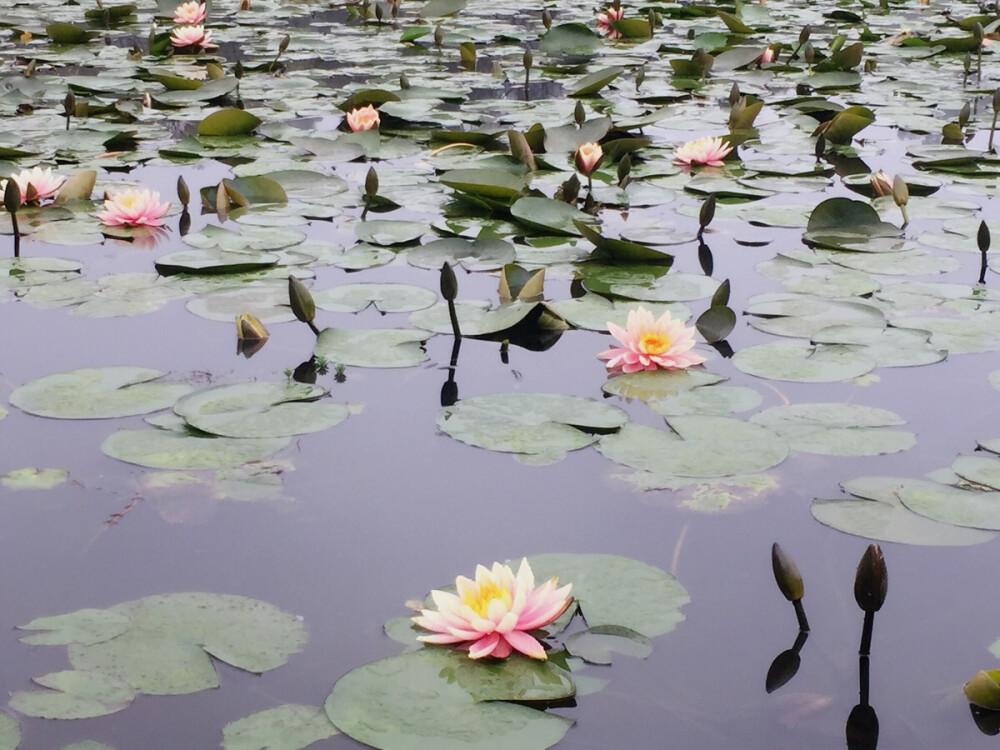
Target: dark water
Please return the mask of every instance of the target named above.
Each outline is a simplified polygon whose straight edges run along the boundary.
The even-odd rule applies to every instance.
[[[855,568],[867,542],[821,526],[808,513],[813,497],[837,497],[839,481],[866,475],[919,476],[974,448],[974,438],[995,435],[1000,398],[985,379],[998,366],[995,355],[962,355],[928,368],[881,369],[874,385],[808,386],[753,380],[715,356],[706,368],[761,391],[765,408],[790,400],[841,401],[887,407],[908,417],[919,444],[902,454],[860,460],[793,454],[775,470],[779,488],[712,514],[683,508],[670,491],[638,493],[616,476],[623,470],[587,448],[547,467],[524,467],[507,455],[471,448],[437,432],[435,422],[452,341],[439,335],[428,342],[429,361],[420,367],[395,370],[348,369],[344,385],[321,376],[336,400],[364,403],[364,411],[329,431],[297,438],[276,458],[289,460],[284,503],[216,501],[195,490],[143,491],[144,471],[102,455],[100,441],[117,429],[142,426],[142,419],[64,421],[36,418],[14,410],[0,424],[0,473],[26,466],[67,468],[72,481],[48,492],[2,492],[0,499],[0,647],[3,691],[27,690],[32,677],[69,667],[64,648],[23,646],[14,627],[36,617],[113,604],[153,594],[198,590],[260,598],[304,618],[310,641],[286,666],[256,677],[220,664],[221,689],[184,696],[141,696],[121,714],[70,722],[21,719],[24,750],[56,748],[89,738],[123,749],[216,748],[226,722],[287,702],[321,704],[335,681],[351,668],[401,650],[380,631],[383,621],[406,613],[403,604],[483,562],[557,551],[622,554],[672,571],[692,595],[677,630],[655,639],[652,657],[585,672],[611,680],[604,690],[560,711],[577,721],[559,747],[714,750],[725,747],[771,750],[844,747],[844,722],[858,699],[858,646],[862,617],[851,595]],[[991,582],[1000,551],[996,542],[969,548],[919,548],[885,544],[890,594],[875,623],[870,698],[879,715],[881,748],[985,747],[993,743],[974,726],[960,686],[979,669],[997,665],[985,648],[1000,635],[998,601]],[[203,383],[275,380],[310,355],[313,335],[300,323],[271,326],[272,339],[251,361],[235,356],[232,326],[197,318],[176,301],[159,312],[131,318],[88,319],[64,309],[39,310],[19,301],[0,305],[0,396],[35,377],[70,368],[124,364],[156,367]],[[464,340],[456,377],[462,397],[500,392],[553,392],[600,398],[606,372],[594,354],[608,346],[608,336],[574,330],[543,354],[512,348],[504,365],[496,343]],[[796,618],[773,584],[769,553],[776,540],[795,558],[806,580],[805,604],[812,626],[797,677],[771,696],[763,682],[772,659],[796,639]],[[779,289],[751,268],[798,239],[798,231],[773,230],[774,243],[761,248],[738,247],[723,221],[710,237],[718,278],[732,278],[737,312],[752,293]],[[180,246],[175,237],[151,253],[116,243],[90,248],[46,248],[26,242],[23,254],[85,258],[88,274],[152,269],[152,258]],[[359,275],[320,268],[316,287],[355,281],[405,281],[437,289],[437,274],[396,264]],[[405,317],[321,313],[320,324],[369,327],[406,324]],[[459,274],[462,297],[492,297],[495,276]],[[741,322],[729,340],[735,349],[772,339]],[[697,272],[696,247],[675,247],[678,270]],[[642,404],[622,404],[637,422],[660,423]],[[212,183],[219,175],[185,168],[192,186]],[[568,280],[549,279],[548,297],[568,297]],[[966,267],[954,279],[973,281],[978,258],[962,254]],[[145,170],[146,180],[172,184],[170,170]],[[358,745],[344,736],[314,746],[344,749]],[[335,228],[318,223],[311,233],[330,240]]]

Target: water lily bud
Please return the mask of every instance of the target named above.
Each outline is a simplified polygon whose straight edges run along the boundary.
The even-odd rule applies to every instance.
[[[975,41],[977,45],[982,44],[984,36],[984,28],[980,22],[976,21],[973,25],[972,30],[972,34]]]
[[[453,301],[457,298],[458,290],[458,286],[457,279],[453,270],[449,263],[444,262],[441,268],[440,277],[440,290],[443,298],[447,301]]]
[[[644,81],[646,68],[644,63],[637,71],[635,77],[635,85],[637,92]]]
[[[989,228],[985,221],[981,221],[977,233],[977,244],[980,252],[984,254],[989,250],[991,242],[991,236]]]
[[[798,41],[799,45],[803,45],[807,43],[810,37],[811,33],[811,26],[807,24],[802,29],[799,34]]]
[[[651,37],[653,35],[658,25],[658,18],[656,12],[652,7],[648,10],[648,14],[647,18]]]
[[[821,159],[825,153],[826,149],[826,140],[824,135],[820,134],[817,138],[815,146],[815,155],[817,160]]]
[[[619,162],[617,170],[618,181],[620,187],[624,187],[630,179],[630,174],[632,166],[632,162],[629,154],[625,154]]]
[[[879,170],[870,175],[869,183],[876,195],[878,197],[889,195],[893,192],[893,185],[885,171]]]
[[[523,55],[522,59],[523,65],[526,70],[530,70],[533,65],[533,56],[530,48],[526,48]]]
[[[892,195],[897,206],[904,206],[907,204],[909,196],[908,185],[901,176],[897,174],[894,178],[892,188]]]
[[[312,323],[315,316],[316,307],[313,297],[305,285],[298,279],[290,275],[288,279],[289,283],[289,294],[290,306],[295,317],[301,322]]]
[[[438,47],[442,45],[444,37],[444,33],[442,28],[440,25],[436,25],[434,32],[433,37],[434,44]]]
[[[782,549],[778,544],[773,543],[771,553],[772,568],[776,582],[781,592],[786,599],[793,602],[801,599],[804,593],[804,586],[802,577],[795,563]]]
[[[383,20],[383,12],[381,3],[376,3],[375,10],[375,14],[377,22],[381,23]]]
[[[716,196],[713,192],[703,202],[699,211],[699,220],[700,230],[704,230],[710,224],[714,217],[716,208]]]
[[[964,128],[968,122],[970,118],[971,114],[971,105],[967,101],[960,111],[958,118],[958,123],[960,128]]]
[[[813,65],[815,57],[815,51],[811,43],[806,43],[803,50],[803,56],[805,61],[809,66]]]
[[[76,103],[76,99],[74,94],[71,89],[67,93],[63,101],[64,112],[67,117],[71,116],[75,113]]]
[[[4,207],[12,216],[18,211],[21,205],[21,199],[20,188],[13,178],[9,178],[6,183],[3,199]]]
[[[882,552],[878,544],[871,544],[866,550],[862,557],[857,570],[854,588],[854,593],[857,604],[866,613],[878,611],[883,605],[887,592],[887,571]]]
[[[965,684],[964,691],[967,698],[975,705],[992,710],[1000,710],[1000,670],[981,670]]]
[[[971,52],[967,51],[966,52],[963,59],[963,66],[964,72],[967,76],[971,71],[972,59]]]
[[[585,176],[590,177],[600,164],[603,156],[603,151],[599,144],[595,142],[583,143],[577,150],[574,159],[576,168]]]
[[[737,83],[735,81],[730,89],[728,101],[730,107],[734,107],[740,102],[741,98],[741,92]]]
[[[547,30],[551,29],[552,23],[552,18],[551,14],[548,9],[544,9],[542,13],[542,21],[545,28]]]
[[[190,198],[190,192],[185,180],[184,180],[183,176],[179,176],[177,182],[177,192],[178,198],[182,206],[186,208],[189,204]]]
[[[992,106],[994,113],[1000,112],[1000,87],[993,92],[992,98]]]
[[[269,333],[263,323],[255,316],[251,313],[247,312],[242,312],[236,319],[237,334],[238,340],[259,341],[266,341],[269,337]]]
[[[586,120],[586,114],[584,106],[581,100],[577,99],[574,110],[574,121],[578,126],[582,126]]]
[[[283,54],[287,50],[290,43],[290,35],[286,34],[282,38],[279,44],[278,51],[278,55]]]
[[[863,69],[865,73],[874,73],[877,67],[877,62],[875,58],[865,58]]]
[[[251,0],[240,0],[239,11],[246,11],[250,10],[251,6]]]
[[[401,90],[409,89],[411,85],[405,71],[400,73],[399,80],[399,86]]]
[[[365,194],[369,199],[373,198],[377,195],[379,187],[379,181],[377,173],[374,167],[370,167],[365,179]]]

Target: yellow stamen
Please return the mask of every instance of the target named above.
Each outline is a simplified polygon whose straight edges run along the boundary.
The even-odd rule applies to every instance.
[[[490,602],[495,599],[501,601],[508,610],[513,602],[510,592],[505,588],[492,581],[488,581],[477,588],[466,592],[462,598],[462,602],[469,607],[480,616],[485,618]]]
[[[640,346],[641,350],[648,354],[655,355],[661,354],[669,349],[671,345],[670,339],[666,336],[657,331],[653,331],[643,333],[640,338]]]

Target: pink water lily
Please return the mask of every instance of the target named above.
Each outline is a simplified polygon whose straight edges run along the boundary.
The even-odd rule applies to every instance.
[[[96,217],[104,224],[110,226],[146,226],[155,227],[164,225],[162,217],[168,212],[170,206],[169,202],[160,203],[160,193],[146,189],[129,188],[120,192],[106,196],[102,210]]]
[[[734,148],[720,137],[706,137],[685,143],[675,149],[674,156],[674,163],[691,166],[696,165],[723,166],[723,160]]]
[[[170,38],[172,45],[178,48],[195,47],[206,49],[213,49],[218,46],[210,41],[211,37],[211,31],[206,31],[202,25],[184,25],[173,28]]]
[[[532,571],[527,559],[522,559],[516,575],[509,566],[495,562],[491,569],[478,564],[474,581],[459,575],[456,580],[457,595],[435,589],[430,594],[437,609],[423,609],[419,615],[412,618],[415,624],[432,632],[418,638],[423,642],[433,644],[456,644],[468,650],[470,658],[479,659],[486,657],[505,658],[515,650],[534,659],[545,660],[547,655],[540,641],[528,632],[552,623],[573,603],[570,596],[571,584],[559,588],[555,576],[536,588]]]
[[[179,24],[199,24],[205,21],[207,14],[207,9],[206,4],[197,0],[190,0],[177,6],[174,12],[173,21]]]
[[[659,318],[654,319],[652,312],[640,306],[629,311],[626,329],[608,321],[609,332],[624,346],[612,348],[598,354],[598,358],[606,361],[606,367],[610,370],[620,370],[625,373],[659,369],[684,369],[703,363],[705,358],[691,351],[695,344],[694,329],[686,326],[682,321],[673,319],[670,311],[665,311]]]
[[[604,32],[608,38],[613,39],[621,38],[622,34],[616,29],[612,27],[612,23],[619,21],[624,17],[624,8],[620,6],[607,8],[604,12],[597,14],[596,22],[599,29]]]
[[[378,111],[373,105],[370,104],[363,107],[353,109],[348,112],[346,116],[346,120],[349,127],[354,132],[370,130],[378,127],[380,123],[380,119]]]
[[[590,177],[599,165],[603,157],[603,151],[600,145],[595,142],[589,142],[580,145],[575,153],[574,160],[576,168],[585,176]]]
[[[53,173],[51,168],[43,168],[36,166],[30,169],[26,169],[14,174],[10,177],[18,186],[22,203],[37,202],[54,196],[65,181],[66,177]],[[8,180],[1,180],[0,185],[0,195],[6,188]],[[31,194],[29,197],[29,185]]]
[[[877,196],[882,196],[891,195],[893,191],[893,179],[886,173],[882,170],[878,170],[870,175],[869,180],[870,185]]]

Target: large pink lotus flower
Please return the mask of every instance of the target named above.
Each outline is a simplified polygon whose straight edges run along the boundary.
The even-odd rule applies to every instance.
[[[160,203],[160,193],[146,189],[127,188],[123,191],[106,196],[102,210],[96,217],[104,224],[110,226],[146,226],[155,227],[164,225],[162,218],[170,208],[169,202]]]
[[[720,137],[706,137],[685,143],[675,149],[674,156],[674,163],[689,166],[699,165],[718,166],[723,166],[723,159],[731,152],[733,147],[727,143]]]
[[[612,23],[619,21],[624,17],[624,8],[620,6],[616,7],[610,7],[604,12],[598,14],[596,20],[598,28],[606,34],[607,38],[614,39],[622,38],[622,34],[616,29],[612,27]]]
[[[172,43],[176,48],[195,47],[205,49],[213,49],[218,46],[210,41],[211,37],[211,31],[206,31],[202,25],[184,25],[173,28],[170,38]]]
[[[607,324],[610,331],[623,346],[612,348],[597,355],[598,359],[607,360],[606,367],[610,370],[620,370],[625,373],[659,369],[685,369],[704,362],[705,358],[690,351],[695,346],[694,329],[686,327],[681,320],[673,320],[670,311],[665,311],[658,319],[654,319],[652,312],[640,306],[629,311],[626,329],[611,322]]]
[[[177,6],[174,12],[173,21],[178,24],[200,24],[204,22],[207,16],[207,11],[206,4],[197,0],[189,0],[188,2],[184,2]]]
[[[370,104],[363,107],[353,109],[348,112],[346,116],[346,120],[349,127],[354,132],[370,130],[378,127],[380,123],[380,119],[378,111],[373,105]]]
[[[509,566],[495,562],[490,570],[481,565],[477,566],[475,581],[459,575],[456,580],[457,595],[439,590],[432,591],[431,595],[437,610],[425,609],[413,619],[414,623],[433,634],[418,637],[422,642],[434,644],[460,644],[474,660],[485,657],[506,658],[515,650],[535,659],[545,660],[547,656],[542,644],[528,632],[551,623],[566,611],[573,599],[569,596],[572,584],[558,588],[555,576],[536,588],[532,570],[526,559],[522,560],[516,576]]]
[[[14,174],[10,177],[18,186],[22,203],[36,203],[55,195],[65,181],[65,177],[57,174],[53,174],[51,168],[43,168],[36,166],[30,169],[26,169]],[[1,180],[0,185],[0,195],[6,188],[8,180]],[[29,185],[32,193],[29,198]]]

